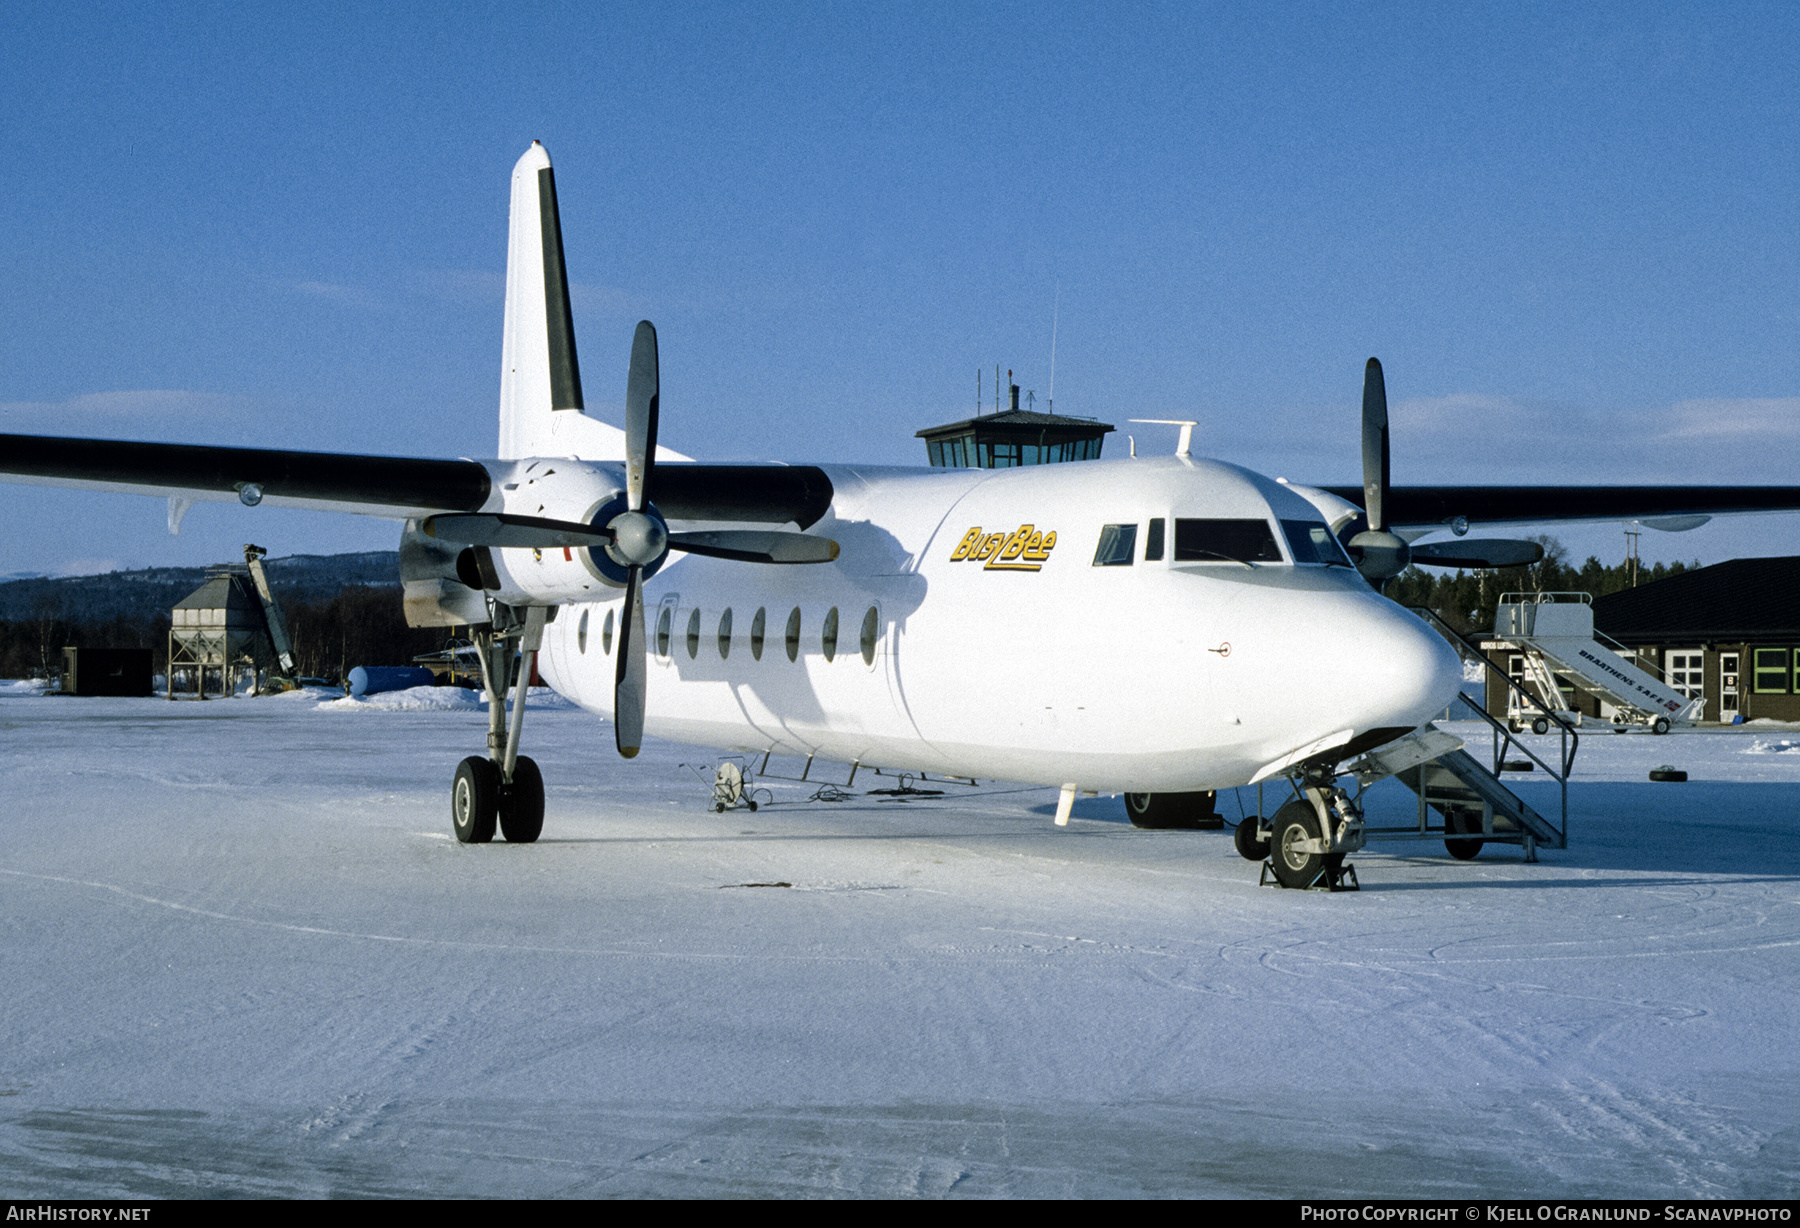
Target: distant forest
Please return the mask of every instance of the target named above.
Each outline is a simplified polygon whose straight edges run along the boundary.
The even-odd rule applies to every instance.
[[[1531,539],[1544,546],[1545,558],[1529,567],[1477,572],[1430,570],[1410,567],[1387,586],[1386,595],[1401,605],[1428,607],[1460,632],[1491,631],[1500,596],[1507,592],[1586,592],[1595,598],[1634,587],[1629,564],[1606,566],[1592,555],[1578,567],[1570,565],[1564,547],[1552,537],[1538,536]],[[1698,560],[1692,563],[1638,563],[1635,583],[1639,586],[1700,567]]]
[[[165,673],[171,606],[203,583],[205,569],[168,569],[61,580],[19,580],[0,586],[0,678],[54,677],[61,672],[63,646],[152,649],[155,673]],[[356,666],[409,664],[415,655],[443,648],[449,637],[449,628],[410,629],[406,626],[394,554],[378,552],[360,555],[304,556],[271,560],[267,566],[294,645],[299,674],[340,681]],[[258,654],[258,665],[274,665],[266,643]]]

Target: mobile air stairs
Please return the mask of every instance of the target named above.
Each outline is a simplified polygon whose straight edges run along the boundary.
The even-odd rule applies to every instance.
[[[1705,700],[1688,696],[1642,666],[1635,653],[1595,631],[1590,594],[1576,592],[1514,593],[1504,593],[1497,608],[1493,638],[1516,645],[1524,660],[1526,676],[1546,703],[1563,709],[1562,693],[1553,672],[1559,672],[1615,707],[1615,726],[1637,725],[1657,734],[1667,733],[1673,724],[1690,724],[1700,718]],[[1537,734],[1550,731],[1546,713],[1529,713],[1520,702],[1521,687],[1509,691],[1508,717],[1515,730],[1528,723]],[[1579,725],[1580,716],[1564,709],[1558,714],[1563,721]]]
[[[1416,825],[1366,828],[1367,837],[1386,839],[1443,839],[1450,855],[1462,860],[1474,858],[1486,843],[1520,844],[1528,861],[1535,861],[1537,847],[1567,848],[1568,808],[1567,781],[1580,740],[1575,724],[1554,712],[1430,610],[1414,607],[1415,612],[1506,684],[1510,695],[1546,730],[1560,733],[1560,745],[1551,763],[1516,736],[1516,732],[1465,692],[1457,700],[1472,715],[1492,727],[1491,768],[1468,752],[1460,738],[1429,726],[1366,755],[1346,767],[1364,788],[1391,775],[1418,795],[1418,815]],[[1499,779],[1502,771],[1523,769],[1529,763],[1559,786],[1560,815],[1554,821],[1518,797]]]

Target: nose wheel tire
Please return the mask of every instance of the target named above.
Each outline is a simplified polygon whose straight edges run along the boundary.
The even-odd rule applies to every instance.
[[[1270,862],[1276,877],[1284,888],[1302,889],[1310,887],[1330,868],[1335,869],[1343,863],[1343,853],[1325,854],[1307,851],[1300,847],[1304,842],[1323,838],[1318,820],[1310,803],[1297,799],[1287,803],[1277,811],[1270,825],[1272,833]]]
[[[529,843],[539,839],[544,819],[544,788],[541,773],[534,761],[521,755],[515,762],[512,783],[501,790],[498,817],[500,831],[509,843]]]
[[[1257,830],[1260,819],[1256,816],[1249,816],[1241,821],[1234,832],[1234,844],[1238,853],[1247,860],[1254,862],[1266,860],[1269,856],[1271,847],[1269,842],[1257,839]]]
[[[497,766],[484,757],[470,756],[459,764],[453,780],[452,799],[453,830],[458,841],[467,844],[480,844],[490,842],[495,834],[499,808],[501,779]],[[541,795],[540,791],[540,822],[541,827]]]

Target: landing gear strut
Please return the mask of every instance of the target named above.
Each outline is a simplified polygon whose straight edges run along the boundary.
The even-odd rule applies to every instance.
[[[522,623],[513,608],[496,603],[491,627],[474,631],[489,714],[488,755],[467,757],[457,767],[452,786],[452,826],[459,843],[490,843],[498,829],[509,843],[530,843],[541,835],[544,813],[543,777],[533,759],[518,755],[527,695],[548,614],[545,607],[527,607]],[[517,685],[511,682],[515,640],[521,655]],[[507,720],[506,700],[509,689],[515,693],[510,725]]]

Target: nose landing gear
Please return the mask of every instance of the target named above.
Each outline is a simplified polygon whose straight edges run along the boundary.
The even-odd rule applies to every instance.
[[[474,631],[489,711],[488,756],[470,756],[458,765],[452,785],[452,831],[460,843],[479,844],[491,842],[497,829],[509,843],[531,843],[541,835],[544,815],[543,776],[532,759],[518,755],[526,698],[548,616],[546,607],[526,608],[522,624],[512,607],[495,604],[493,625]],[[511,680],[514,643],[521,650],[516,684]],[[514,697],[510,726],[507,721],[506,700],[509,689]]]
[[[1286,888],[1343,891],[1360,890],[1354,866],[1346,862],[1346,856],[1364,846],[1364,820],[1353,796],[1327,780],[1306,782],[1299,796],[1280,807],[1270,819],[1251,818],[1241,824],[1236,841],[1239,853],[1252,861],[1266,857],[1259,884]]]

